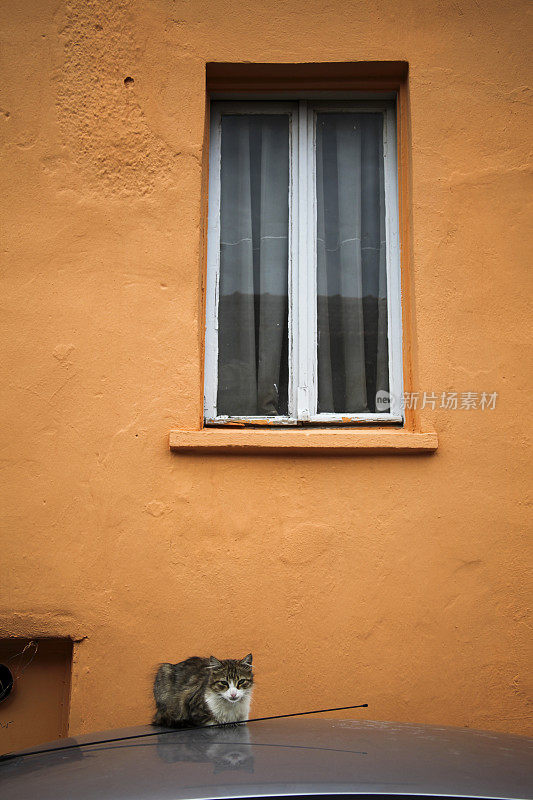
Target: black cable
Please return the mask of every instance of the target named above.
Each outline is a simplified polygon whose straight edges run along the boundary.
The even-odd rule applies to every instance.
[[[110,743],[173,733],[179,730],[185,731],[203,729],[207,726],[185,726],[181,728],[170,728],[166,730],[113,738],[91,742],[79,743],[27,752],[18,753],[9,753],[4,755],[0,755],[0,764],[9,760],[35,755],[39,755],[51,752],[56,752],[88,746],[106,744]],[[261,721],[265,721],[298,716],[323,713],[369,707],[367,703],[344,707],[324,709],[271,716],[228,723],[219,723],[209,728],[225,727],[244,724]]]

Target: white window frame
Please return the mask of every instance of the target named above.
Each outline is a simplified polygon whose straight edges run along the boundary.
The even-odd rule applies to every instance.
[[[260,425],[345,424],[404,423],[400,254],[395,102],[391,100],[319,100],[314,98],[288,101],[211,101],[210,126],[209,193],[206,301],[204,408],[204,424],[209,425],[253,424]],[[389,413],[317,413],[318,395],[316,241],[316,114],[323,112],[350,112],[382,112],[384,167],[389,383],[390,404]],[[288,324],[289,379],[287,416],[238,416],[216,415],[218,384],[218,314],[220,259],[220,204],[221,120],[223,113],[240,114],[287,114],[289,118],[289,137]]]

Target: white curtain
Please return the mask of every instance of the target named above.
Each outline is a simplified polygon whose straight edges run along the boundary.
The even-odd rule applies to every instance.
[[[374,412],[376,391],[389,391],[388,363],[384,196],[382,115],[377,113],[318,113],[317,118],[317,302],[318,324],[318,411],[343,413]]]
[[[236,416],[281,415],[288,414],[288,232],[289,126],[287,114],[228,114],[222,116],[221,173],[221,234],[218,327],[219,347],[217,413]],[[317,228],[318,400],[318,412],[356,413],[376,411],[375,397],[378,391],[389,391],[388,363],[383,154],[383,123],[381,113],[318,113],[316,136]]]
[[[234,115],[222,116],[221,171],[221,234],[219,308],[218,314],[219,342],[217,413],[244,416],[288,414],[288,242],[289,129],[287,115]]]

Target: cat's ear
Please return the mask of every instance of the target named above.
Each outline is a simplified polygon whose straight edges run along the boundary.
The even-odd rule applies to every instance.
[[[210,656],[209,661],[209,667],[212,668],[216,668],[221,666],[221,662],[216,658],[214,656]]]
[[[247,666],[252,666],[252,653],[247,654],[242,660],[241,658],[241,663]]]

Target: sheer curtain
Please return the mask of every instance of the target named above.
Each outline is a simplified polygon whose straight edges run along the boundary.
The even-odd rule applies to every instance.
[[[389,390],[388,363],[384,183],[383,166],[383,119],[380,113],[346,113],[318,113],[316,134],[317,216],[317,302],[318,324],[318,412],[376,412],[376,392]]]
[[[218,330],[219,343],[217,413],[236,416],[279,415],[288,414],[288,233],[289,127],[288,116],[283,114],[222,115],[220,271]]]

